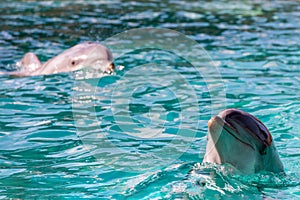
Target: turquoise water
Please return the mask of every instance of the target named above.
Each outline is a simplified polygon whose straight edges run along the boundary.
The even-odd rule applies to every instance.
[[[300,1],[207,1],[203,2],[157,1],[146,2],[114,1],[101,2],[95,1],[52,1],[27,2],[12,0],[0,4],[0,70],[11,70],[26,52],[32,51],[45,61],[75,44],[85,41],[105,41],[111,45],[116,64],[126,66],[112,75],[86,79],[78,79],[76,73],[64,73],[53,75],[17,78],[0,76],[0,199],[194,199],[300,199],[299,148],[300,117],[299,100],[300,46]],[[202,165],[206,142],[207,122],[211,116],[228,107],[239,108],[251,113],[263,121],[272,134],[287,175],[262,173],[251,175],[229,174],[229,166]],[[181,32],[180,39],[167,31],[166,37],[175,38],[167,42],[169,49],[136,49],[136,42],[130,41],[127,47],[133,51],[123,53],[123,47],[109,43],[108,39],[127,30],[144,27],[165,28]],[[189,48],[183,35],[199,43],[211,57],[213,64],[208,59],[198,70],[187,59],[171,51],[182,46]],[[194,55],[196,51],[184,52],[184,55]]]

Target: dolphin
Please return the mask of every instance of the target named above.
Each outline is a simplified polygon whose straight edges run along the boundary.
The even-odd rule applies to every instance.
[[[218,164],[229,163],[241,172],[245,174],[252,174],[261,171],[267,171],[275,173],[284,172],[283,166],[276,149],[271,134],[264,124],[258,119],[252,115],[243,111],[236,109],[226,109],[210,119],[208,123],[208,140],[206,148],[206,152],[204,158],[203,163],[214,163]]]
[[[74,71],[90,66],[94,68],[99,69],[103,72],[107,72],[111,73],[115,67],[112,61],[112,54],[108,48],[98,43],[92,42],[85,42],[76,45],[66,50],[60,54],[49,60],[46,63],[42,64],[38,58],[34,53],[30,52],[24,55],[20,63],[16,65],[21,69],[16,71],[10,72],[1,73],[11,75],[18,76],[31,76],[51,74]]]

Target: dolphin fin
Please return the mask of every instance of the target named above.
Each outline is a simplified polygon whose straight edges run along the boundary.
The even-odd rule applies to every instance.
[[[0,70],[0,75],[20,76],[24,76],[29,75],[41,68],[42,68],[42,64],[36,54],[29,52],[30,53],[26,53],[21,60],[21,61],[16,63],[17,70],[15,71],[5,71],[1,72]]]
[[[40,68],[41,68],[42,64],[39,59],[36,55],[37,54],[35,54],[31,52],[27,53],[26,53],[19,64],[21,68],[20,69],[20,70],[29,71],[27,72],[32,71],[30,72],[35,71]]]

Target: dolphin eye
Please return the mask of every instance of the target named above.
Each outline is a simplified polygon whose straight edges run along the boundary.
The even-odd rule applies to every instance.
[[[77,60],[73,60],[72,59],[71,64],[73,67],[76,66],[81,63],[81,60],[79,59]]]
[[[71,60],[71,64],[72,66],[76,66],[83,63],[85,60],[85,58],[80,57],[76,57]]]

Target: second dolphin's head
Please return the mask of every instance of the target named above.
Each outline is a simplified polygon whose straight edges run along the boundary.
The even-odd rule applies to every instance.
[[[112,54],[108,48],[98,43],[92,42],[85,42],[74,46],[46,62],[41,69],[37,71],[37,74],[49,74],[62,72],[66,72],[78,70],[84,67],[92,67],[103,72],[112,72],[114,69],[114,65],[112,61]]]

